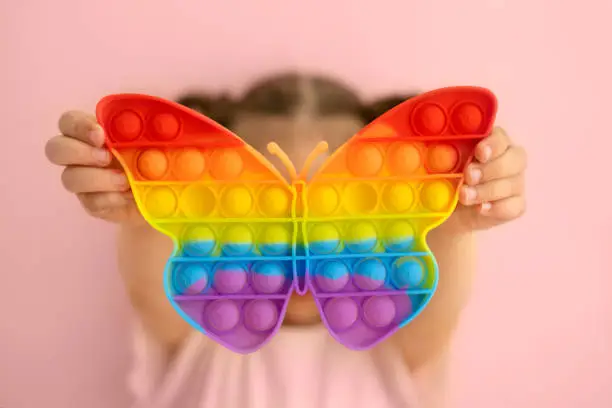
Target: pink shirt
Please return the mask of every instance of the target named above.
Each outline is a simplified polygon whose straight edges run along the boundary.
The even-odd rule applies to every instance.
[[[196,332],[189,337],[173,360],[168,362],[161,348],[140,329],[136,330],[135,365],[130,377],[130,387],[135,399],[135,408],[299,408],[441,408],[443,377],[429,374],[422,378],[410,374],[402,358],[389,347],[382,347],[368,352],[357,352],[347,349],[332,339],[321,325],[303,328],[283,328],[268,345],[258,352],[248,355],[240,355],[229,351]]]

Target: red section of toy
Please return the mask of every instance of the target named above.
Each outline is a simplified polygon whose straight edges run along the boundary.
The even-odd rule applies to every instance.
[[[107,144],[112,148],[119,149],[127,148],[178,147],[196,147],[208,149],[219,148],[233,148],[241,146],[245,143],[231,132],[212,120],[194,111],[176,104],[172,104],[162,99],[144,95],[121,94],[107,97],[99,102],[97,111],[100,115],[97,120],[108,132]]]
[[[475,87],[454,87],[441,89],[423,94],[406,101],[382,115],[360,132],[359,138],[368,139],[372,138],[381,139],[420,141],[441,141],[467,139],[480,135],[486,135],[492,130],[493,122],[497,109],[496,97],[488,89]]]

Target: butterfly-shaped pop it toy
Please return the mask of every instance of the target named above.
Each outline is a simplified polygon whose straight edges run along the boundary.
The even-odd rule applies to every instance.
[[[288,181],[257,151],[218,123],[178,104],[151,96],[122,94],[104,97],[97,106],[97,118],[107,134],[107,144],[126,170],[139,210],[152,226],[173,239],[176,247],[165,270],[165,289],[169,299],[180,315],[196,328],[228,348],[241,353],[253,352],[268,342],[281,325],[290,295],[312,292],[324,322],[332,336],[347,347],[358,350],[370,348],[410,322],[427,305],[437,287],[438,265],[426,242],[427,233],[447,219],[456,206],[464,168],[471,159],[475,145],[491,131],[497,107],[495,96],[487,89],[472,87],[443,88],[412,98],[380,116],[347,141],[306,181],[306,176],[315,158],[328,148],[323,142],[310,154],[300,174],[276,144],[270,143],[269,151],[279,157],[292,177]]]

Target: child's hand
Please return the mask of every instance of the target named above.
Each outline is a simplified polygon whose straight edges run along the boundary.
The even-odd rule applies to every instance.
[[[465,184],[460,191],[459,200],[460,204],[452,217],[450,224],[465,230],[473,230],[486,229],[520,217],[525,212],[525,194],[524,173],[527,163],[526,152],[522,147],[514,145],[503,129],[495,128],[491,135],[479,143],[476,149],[474,162],[467,166],[465,173]]]
[[[64,186],[68,191],[75,194],[87,212],[92,216],[109,221],[121,223],[128,222],[141,223],[142,218],[136,206],[130,190],[127,178],[108,150],[104,148],[104,133],[92,115],[76,111],[63,113],[59,121],[59,129],[61,134],[50,139],[47,143],[45,148],[47,157],[53,164],[65,166],[61,179]]]

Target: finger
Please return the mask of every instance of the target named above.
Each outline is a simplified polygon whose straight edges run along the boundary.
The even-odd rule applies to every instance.
[[[505,131],[501,128],[495,128],[491,134],[477,145],[475,151],[475,156],[478,161],[482,163],[486,163],[499,157],[511,146],[511,140]]]
[[[68,166],[64,171],[62,175],[62,183],[67,190],[74,193],[80,193],[125,191],[129,189],[127,178],[123,173],[110,169],[88,167]]]
[[[474,186],[464,185],[461,190],[459,198],[461,204],[468,206],[505,199],[506,198],[521,194],[524,189],[524,177],[522,173],[521,174],[507,178],[494,180]]]
[[[61,133],[66,136],[77,139],[93,146],[102,147],[104,143],[104,133],[101,127],[98,125],[94,116],[80,111],[69,111],[61,115],[59,122],[59,128]]]
[[[131,193],[113,192],[107,192],[105,193],[79,193],[77,196],[81,204],[90,215],[96,216],[100,216],[115,209],[123,207],[130,203],[131,197]]]
[[[49,140],[45,147],[46,156],[51,163],[64,166],[68,165],[99,166],[105,166],[111,163],[112,156],[108,150],[101,148],[89,145],[79,140],[63,136],[56,136]]]
[[[466,168],[465,175],[466,184],[473,186],[482,183],[493,180],[514,176],[523,172],[526,167],[526,155],[525,151],[522,147],[514,146],[509,149],[501,156],[496,159],[486,163],[472,163]]]
[[[479,212],[484,216],[506,221],[518,218],[524,214],[526,210],[526,202],[524,194],[507,198],[490,203],[483,203]]]

